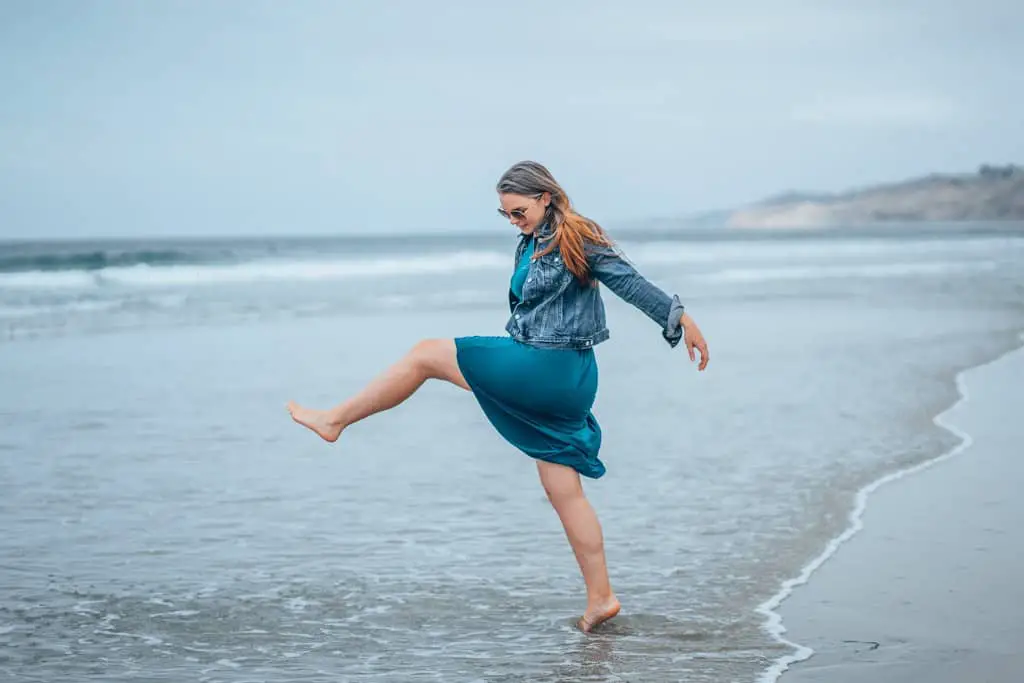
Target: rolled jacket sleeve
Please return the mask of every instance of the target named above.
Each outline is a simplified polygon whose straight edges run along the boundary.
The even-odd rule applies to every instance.
[[[662,337],[674,348],[683,336],[680,319],[685,309],[678,296],[670,296],[661,289],[650,282],[635,269],[618,250],[610,246],[587,244],[587,252],[588,264],[591,274],[618,296],[638,309],[662,327]]]

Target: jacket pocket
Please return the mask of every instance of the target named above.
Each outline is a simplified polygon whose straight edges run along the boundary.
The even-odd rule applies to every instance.
[[[560,290],[562,282],[569,273],[559,253],[555,251],[539,258],[534,264],[534,270],[541,285],[547,290]]]

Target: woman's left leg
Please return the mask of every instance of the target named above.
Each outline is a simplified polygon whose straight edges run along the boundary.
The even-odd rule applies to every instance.
[[[538,460],[537,464],[542,484],[549,499],[559,516],[584,578],[587,591],[587,609],[577,624],[583,632],[588,632],[597,625],[615,616],[619,611],[620,605],[611,588],[607,570],[602,531],[596,514],[584,494],[579,473],[567,466]]]

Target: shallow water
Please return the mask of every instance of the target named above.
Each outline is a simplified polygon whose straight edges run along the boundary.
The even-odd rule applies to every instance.
[[[0,675],[13,680],[697,681],[754,680],[773,659],[790,651],[767,633],[754,609],[840,531],[856,489],[883,472],[935,455],[956,442],[930,419],[955,399],[952,374],[1004,351],[1024,325],[1024,233],[943,229],[876,234],[733,237],[638,235],[622,239],[628,253],[650,278],[683,297],[711,344],[712,365],[698,375],[681,349],[669,350],[650,320],[606,294],[613,339],[597,348],[601,376],[595,412],[603,427],[606,478],[585,484],[604,526],[613,583],[624,613],[600,633],[585,637],[571,628],[585,601],[574,559],[528,459],[500,441],[469,395],[450,385],[430,384],[400,408],[355,426],[331,447],[289,422],[282,406],[290,397],[316,406],[337,402],[422,337],[502,333],[512,240],[482,237],[468,244],[440,236],[417,243],[321,244],[170,248],[174,256],[126,256],[49,265],[38,257],[44,246],[20,247],[23,260],[0,267],[0,489]],[[464,246],[477,260],[436,260]]]

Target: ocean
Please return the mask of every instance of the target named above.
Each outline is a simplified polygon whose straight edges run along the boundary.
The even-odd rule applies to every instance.
[[[0,679],[15,681],[765,681],[796,651],[772,612],[782,587],[847,528],[858,490],[873,480],[948,452],[959,440],[932,420],[958,398],[955,375],[1013,348],[1024,325],[1024,229],[964,224],[784,232],[633,230],[615,236],[645,276],[682,299],[708,339],[712,361],[700,374],[681,348],[669,349],[655,324],[605,290],[612,339],[596,347],[601,379],[594,412],[603,427],[606,477],[584,485],[603,525],[612,583],[624,607],[621,615],[594,635],[572,628],[586,601],[578,568],[530,459],[500,440],[466,391],[430,382],[405,404],[356,425],[331,445],[291,422],[283,406],[289,399],[324,408],[355,391],[422,338],[503,333],[515,232],[369,237],[0,242]]]

